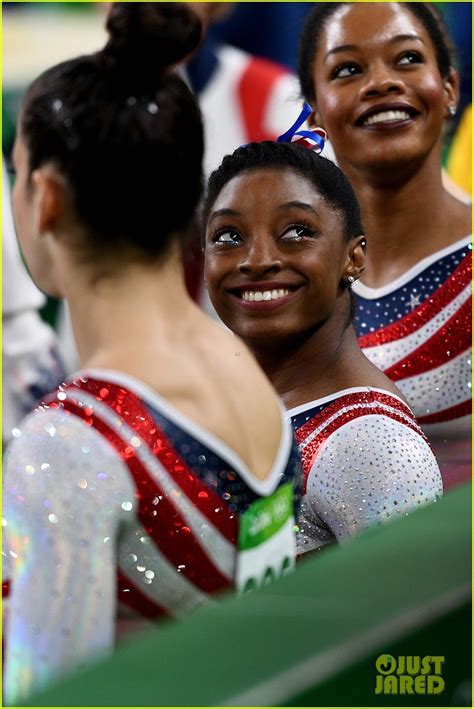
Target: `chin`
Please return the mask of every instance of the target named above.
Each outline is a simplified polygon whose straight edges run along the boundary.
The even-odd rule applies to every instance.
[[[43,275],[37,277],[32,272],[32,277],[37,287],[41,291],[46,295],[50,297],[58,299],[62,299],[64,295],[62,291],[56,283],[52,280],[50,276]]]
[[[390,182],[390,169],[400,170],[401,169],[415,170],[424,163],[427,157],[427,153],[418,149],[405,149],[400,145],[396,145],[389,149],[371,151],[369,161],[366,154],[361,162],[353,161],[354,166],[361,168],[365,171],[380,172],[383,176],[387,177],[387,181]],[[392,176],[397,177],[394,173]]]
[[[247,342],[258,344],[259,346],[264,345],[269,342],[273,342],[278,338],[278,334],[275,333],[276,328],[272,326],[268,327],[268,323],[261,322],[263,323],[257,327],[253,324],[249,326],[224,317],[220,316],[225,325],[238,337]]]
[[[404,140],[399,136],[383,137],[383,142],[377,145],[371,145],[369,150],[364,150],[360,155],[360,159],[352,160],[353,164],[358,164],[366,167],[385,167],[393,165],[400,165],[418,163],[422,163],[432,151],[436,144],[423,144],[419,141],[410,140],[408,139]]]
[[[289,329],[271,327],[273,328],[262,328],[257,331],[250,328],[244,332],[236,333],[251,349],[258,350],[263,350],[270,349],[276,353],[284,354],[285,351],[290,351],[299,346],[309,338],[314,333],[305,331],[303,332],[288,328]]]

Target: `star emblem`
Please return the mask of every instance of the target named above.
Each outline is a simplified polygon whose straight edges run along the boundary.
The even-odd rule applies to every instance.
[[[413,310],[420,305],[420,301],[421,295],[412,293],[410,298],[409,305],[411,309],[412,310]]]

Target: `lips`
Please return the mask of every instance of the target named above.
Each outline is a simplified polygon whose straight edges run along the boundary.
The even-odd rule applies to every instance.
[[[355,126],[359,127],[368,128],[385,127],[385,126],[405,124],[411,122],[419,115],[419,111],[409,104],[401,103],[387,103],[374,106],[362,113],[355,121]]]
[[[265,309],[277,307],[289,301],[297,291],[301,288],[301,284],[277,282],[260,282],[256,283],[248,283],[232,288],[226,290],[242,307],[253,309]]]

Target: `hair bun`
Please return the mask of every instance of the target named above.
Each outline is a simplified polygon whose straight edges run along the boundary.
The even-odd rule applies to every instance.
[[[198,46],[201,36],[202,27],[198,16],[184,3],[162,2],[121,2],[112,4],[106,24],[110,39],[102,52],[109,66],[114,65],[120,69],[126,69],[129,74],[141,71],[142,77],[155,74],[177,63],[184,58]]]

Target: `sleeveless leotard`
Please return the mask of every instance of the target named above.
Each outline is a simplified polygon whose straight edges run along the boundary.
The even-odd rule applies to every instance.
[[[212,594],[236,587],[243,591],[263,584],[293,569],[295,553],[295,512],[299,483],[299,457],[290,426],[282,409],[282,439],[270,474],[262,481],[257,480],[237,454],[217,438],[189,420],[141,382],[116,372],[98,370],[77,375],[24,420],[8,453],[4,483],[4,546],[11,568],[5,687],[10,704],[93,655],[112,648],[118,617],[156,619],[162,616],[179,617],[209,601]]]

